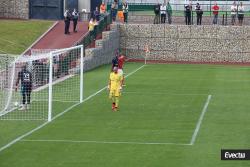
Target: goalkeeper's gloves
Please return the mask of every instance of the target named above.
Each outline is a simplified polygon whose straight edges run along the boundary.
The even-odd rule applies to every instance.
[[[110,85],[109,86],[108,84],[107,89],[110,90]]]
[[[122,86],[121,85],[119,89],[120,89],[121,92],[122,90]]]

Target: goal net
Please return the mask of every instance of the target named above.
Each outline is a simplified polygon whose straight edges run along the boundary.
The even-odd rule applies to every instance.
[[[11,57],[7,55],[1,55],[0,60],[1,64],[0,69],[0,120],[46,120],[50,121],[54,116],[65,110],[74,104],[82,102],[83,96],[83,45],[69,48],[56,50],[50,50],[30,56]]]

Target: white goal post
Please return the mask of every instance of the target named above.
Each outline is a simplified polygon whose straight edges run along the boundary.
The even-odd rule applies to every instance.
[[[63,49],[50,52],[50,62],[53,62],[53,59],[54,57],[66,52],[68,52],[74,49],[80,49],[80,60],[79,58],[80,64],[80,80],[79,84],[80,90],[79,88],[80,97],[79,102],[82,103],[83,99],[83,50],[83,45],[78,45],[80,46],[77,46],[70,48]],[[49,80],[49,97],[48,114],[48,121],[50,122],[52,118],[52,105],[53,97],[52,99],[53,87],[53,63],[50,63]]]
[[[0,80],[1,78],[0,87],[0,120],[39,120],[52,121],[53,115],[60,112],[63,107],[67,108],[77,103],[81,103],[83,100],[83,66],[84,64],[83,45],[46,52],[29,56],[16,56],[15,59],[8,59],[8,61],[4,61],[8,55],[0,56],[0,62],[5,62],[4,64],[0,64]],[[27,86],[26,78],[24,77],[28,74],[32,86]]]

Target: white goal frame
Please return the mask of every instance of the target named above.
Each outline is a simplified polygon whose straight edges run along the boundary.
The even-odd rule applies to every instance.
[[[54,56],[63,52],[69,51],[73,49],[81,49],[80,56],[80,85],[79,83],[80,89],[80,97],[79,102],[82,103],[83,101],[83,63],[84,59],[83,58],[84,54],[83,53],[83,45],[79,45],[74,47],[62,49],[50,52],[49,55],[49,60],[50,64],[49,69],[49,90],[48,88],[49,92],[48,112],[48,122],[51,122],[52,118],[52,104],[53,98],[52,100],[53,94],[53,58]]]
[[[58,100],[54,97],[57,93],[58,87],[53,87],[62,81],[69,79],[76,74],[77,80],[74,81],[74,87],[76,89],[74,93],[74,103],[77,102],[78,104],[83,102],[83,85],[84,57],[84,49],[83,45],[78,45],[72,47],[48,51],[43,53],[29,56],[23,55],[18,56],[9,62],[8,67],[10,69],[7,75],[11,75],[8,80],[8,84],[6,88],[6,98],[1,97],[1,100],[3,100],[3,106],[0,112],[0,120],[43,120],[47,122],[51,122],[53,120],[54,106]],[[46,74],[46,81],[41,85],[35,85],[35,87],[32,91],[36,92],[35,90],[38,89],[37,92],[44,89],[46,89],[40,93],[34,94],[35,99],[30,100],[34,102],[39,99],[45,100],[46,105],[40,104],[30,105],[30,109],[28,103],[24,107],[17,102],[19,99],[19,88],[15,88],[15,82],[20,69],[26,62],[30,71],[35,74],[37,69],[32,68],[34,67],[37,68],[44,74]],[[70,73],[64,74],[65,79],[58,82],[58,76],[55,76],[55,66],[58,58],[69,55],[67,56],[69,57],[73,56],[77,59],[71,61],[76,61],[76,65],[73,65]],[[45,67],[41,67],[34,65],[30,64],[37,60],[45,61],[46,64],[45,71],[41,71]],[[73,95],[69,90],[68,95]],[[71,65],[66,65],[65,69],[66,68]],[[62,67],[60,68],[65,68],[61,63]],[[74,74],[69,74],[73,72]],[[35,114],[40,113],[37,115]],[[57,79],[54,78],[57,77]]]

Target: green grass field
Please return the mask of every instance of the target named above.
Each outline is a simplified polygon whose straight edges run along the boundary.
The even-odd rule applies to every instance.
[[[109,93],[105,90],[93,95],[107,85],[110,66],[103,66],[84,74],[84,92],[85,98],[94,95],[87,100],[33,133],[24,137],[6,149],[2,150],[4,146],[18,137],[30,131],[44,122],[38,121],[0,121],[0,167],[80,167],[84,166],[93,167],[208,167],[212,166],[219,167],[246,167],[250,165],[250,161],[220,161],[220,149],[246,149],[250,147],[249,103],[250,97],[250,67],[214,65],[187,65],[165,64],[153,64],[145,65],[138,63],[126,63],[125,70],[127,77],[120,104],[120,110],[116,112],[111,112],[111,103],[107,97]],[[54,105],[55,115],[66,110],[70,106],[60,103]],[[70,81],[61,82],[67,90]],[[60,91],[58,91],[56,95],[60,97]],[[65,96],[62,90],[61,96]]]
[[[23,52],[52,25],[54,23],[51,21],[31,20],[26,21],[16,20],[1,20],[0,23],[0,54],[2,53],[15,54],[20,54]]]

